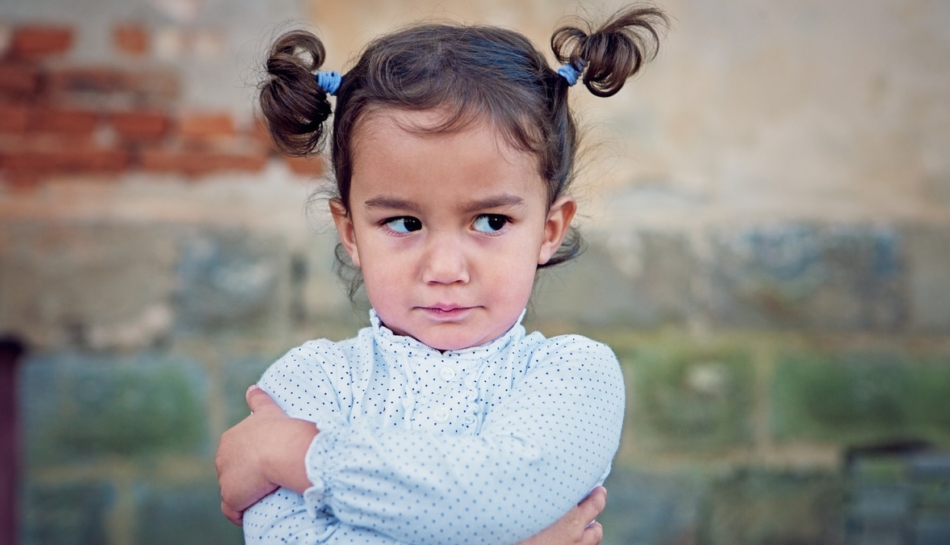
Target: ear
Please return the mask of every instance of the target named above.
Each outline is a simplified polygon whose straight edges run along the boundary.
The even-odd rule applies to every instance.
[[[360,267],[359,255],[354,225],[351,216],[340,199],[334,198],[329,201],[330,211],[338,233],[339,239],[354,265],[358,268]]]
[[[549,211],[544,227],[543,237],[538,260],[539,266],[547,263],[560,247],[566,235],[577,208],[576,202],[572,197],[564,196],[555,201]]]

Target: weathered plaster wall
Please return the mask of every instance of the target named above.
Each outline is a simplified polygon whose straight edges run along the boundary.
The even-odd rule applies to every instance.
[[[657,60],[615,97],[600,100],[575,87],[572,98],[588,134],[583,167],[575,187],[590,248],[580,260],[543,276],[528,319],[548,332],[581,331],[613,343],[623,363],[631,395],[624,441],[611,485],[608,543],[861,542],[864,521],[877,521],[885,534],[909,527],[946,537],[944,496],[914,496],[917,484],[891,479],[914,460],[842,474],[842,454],[853,445],[913,438],[948,446],[950,341],[950,9],[945,2],[917,0],[754,2],[750,0],[671,0],[661,4],[674,18]],[[219,516],[211,458],[220,432],[243,416],[242,391],[284,349],[312,336],[349,336],[363,317],[352,310],[331,272],[334,237],[319,201],[307,211],[320,165],[292,163],[274,155],[253,125],[253,97],[259,60],[274,33],[291,25],[315,27],[328,42],[328,69],[344,69],[369,38],[421,17],[486,22],[521,29],[543,48],[558,22],[575,13],[610,14],[621,2],[373,0],[0,0],[0,332],[24,339],[30,349],[20,380],[23,439],[23,543],[221,543],[238,537]],[[71,43],[37,58],[16,57],[17,32],[37,24],[67,28]],[[142,111],[153,125],[121,128],[118,114]],[[141,89],[129,75],[142,72],[175,84]],[[145,43],[117,41],[117,26],[141,33]],[[130,89],[87,77],[103,67]]]

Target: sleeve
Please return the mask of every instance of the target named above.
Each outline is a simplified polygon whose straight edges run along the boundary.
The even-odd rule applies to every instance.
[[[534,353],[526,374],[513,384],[509,395],[490,409],[477,436],[454,436],[394,429],[371,429],[360,422],[332,427],[315,437],[305,460],[312,487],[303,494],[309,509],[328,508],[339,521],[352,527],[369,528],[398,541],[419,545],[449,543],[513,543],[535,534],[562,516],[602,480],[618,447],[624,409],[623,380],[617,360],[608,347],[579,336],[551,338]]]
[[[345,421],[352,406],[352,369],[345,364],[346,360],[334,344],[326,341],[311,341],[300,347],[293,349],[267,369],[258,383],[289,416],[313,422],[322,429],[340,425]],[[247,544],[263,544],[282,543],[288,545],[343,544],[396,545],[396,541],[370,528],[356,528],[340,521],[323,506],[307,506],[302,496],[291,490],[281,488],[252,506],[244,513],[243,530]]]

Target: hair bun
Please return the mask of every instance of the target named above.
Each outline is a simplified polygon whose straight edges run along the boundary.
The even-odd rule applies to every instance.
[[[312,33],[297,30],[284,34],[274,44],[265,65],[267,76],[260,89],[260,103],[262,112],[272,138],[279,150],[287,155],[300,156],[311,154],[321,145],[326,132],[324,124],[332,112],[327,93],[317,84],[313,73],[324,63],[325,50],[321,41]]]
[[[591,93],[603,97],[612,96],[620,90],[628,78],[637,73],[645,62],[654,58],[659,48],[659,28],[668,27],[668,19],[661,10],[651,7],[631,7],[618,12],[596,30],[585,31],[575,26],[565,26],[557,29],[551,37],[551,47],[560,62],[584,67],[582,80]]]

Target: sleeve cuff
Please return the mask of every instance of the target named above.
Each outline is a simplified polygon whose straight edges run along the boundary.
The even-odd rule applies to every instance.
[[[335,426],[328,428],[321,428],[308,449],[304,460],[307,476],[312,486],[305,490],[303,496],[307,511],[313,516],[317,516],[317,512],[327,505],[330,492],[330,487],[327,479],[332,473],[332,452],[337,441],[337,431]]]

